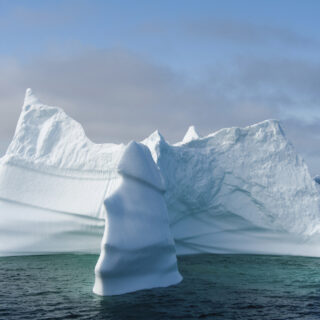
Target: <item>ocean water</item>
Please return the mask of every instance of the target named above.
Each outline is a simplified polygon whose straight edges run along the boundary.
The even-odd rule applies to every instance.
[[[173,287],[149,290],[113,297],[99,297],[92,293],[94,278],[93,272],[98,256],[94,255],[56,255],[0,258],[0,319],[110,319],[252,319],[320,319],[320,259],[302,257],[250,255],[207,255],[200,255],[179,257],[179,268],[184,278],[183,282]]]

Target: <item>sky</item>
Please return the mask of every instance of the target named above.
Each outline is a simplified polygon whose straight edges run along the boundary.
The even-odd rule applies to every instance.
[[[62,107],[71,116],[82,124],[89,138],[96,143],[106,142],[125,143],[133,139],[139,141],[158,129],[167,140],[173,143],[181,140],[189,125],[194,125],[202,136],[222,128],[234,126],[247,126],[266,119],[279,119],[288,138],[305,159],[312,175],[320,174],[320,3],[316,0],[297,1],[293,0],[166,0],[152,1],[47,0],[0,0],[0,154],[4,153],[13,135],[23,101],[25,90],[30,87],[43,103]]]

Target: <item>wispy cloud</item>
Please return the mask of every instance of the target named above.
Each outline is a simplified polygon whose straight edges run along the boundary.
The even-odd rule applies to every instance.
[[[294,46],[299,46],[314,45],[318,43],[315,40],[305,35],[297,33],[291,29],[283,27],[277,27],[272,25],[262,24],[255,24],[239,20],[224,20],[210,19],[212,20],[202,21],[184,22],[183,27],[184,32],[190,36],[211,39],[218,39],[239,44],[267,45],[273,43]]]
[[[175,21],[166,21],[165,23],[161,21],[153,21],[145,22],[139,26],[136,30],[146,34],[169,34],[170,32],[178,35],[187,37],[193,40],[204,41],[217,41],[228,42],[237,45],[249,45],[266,47],[272,45],[281,45],[285,47],[291,47],[310,48],[319,46],[319,42],[311,36],[298,32],[290,28],[268,24],[251,23],[247,21],[234,19],[218,19],[214,17],[210,19]]]
[[[209,73],[208,80],[212,87],[216,88],[230,96],[237,97],[242,101],[253,101],[262,103],[270,108],[277,108],[279,112],[282,112],[282,117],[288,117],[295,116],[302,117],[306,120],[313,120],[315,116],[320,116],[320,64],[316,62],[290,59],[276,58],[260,58],[242,57],[234,60],[232,64],[228,66],[212,67]]]
[[[3,28],[7,27],[36,28],[34,29],[47,27],[54,28],[60,28],[67,25],[71,25],[79,21],[79,19],[83,18],[91,12],[92,12],[92,6],[89,6],[88,3],[82,0],[70,0],[67,2],[56,1],[51,3],[49,7],[44,4],[36,6],[19,1],[13,4],[5,5],[0,4],[0,26]]]

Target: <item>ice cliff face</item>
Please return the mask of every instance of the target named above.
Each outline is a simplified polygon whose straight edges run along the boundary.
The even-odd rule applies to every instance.
[[[86,137],[81,125],[66,115],[60,108],[47,106],[38,101],[29,88],[26,93],[25,100],[13,139],[5,155],[0,161],[0,255],[24,254],[58,252],[98,252],[104,227],[105,215],[104,199],[116,188],[119,181],[119,176],[117,172],[117,165],[124,149],[124,145],[104,144],[94,144]]]
[[[230,128],[221,130],[202,138],[194,139],[188,142],[174,145],[169,145],[157,131],[143,141],[150,149],[164,177],[167,188],[166,198],[171,226],[176,242],[178,253],[205,252],[233,252],[244,251],[267,252],[259,245],[255,249],[247,242],[254,241],[254,234],[266,235],[266,230],[273,233],[267,237],[275,237],[274,233],[310,236],[318,232],[320,219],[319,208],[319,194],[304,162],[286,138],[278,122],[274,120],[269,120],[244,128]],[[234,238],[233,233],[242,234],[242,238]]]

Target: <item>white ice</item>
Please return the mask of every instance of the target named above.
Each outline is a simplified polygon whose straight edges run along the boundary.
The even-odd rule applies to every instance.
[[[177,143],[178,144],[174,144],[178,146],[179,146],[187,143],[191,141],[199,139],[200,136],[199,135],[196,130],[194,126],[190,126],[187,131],[182,141]]]
[[[118,171],[121,176],[121,182],[115,192],[105,200],[108,221],[102,241],[101,254],[95,269],[96,278],[93,291],[100,295],[109,295],[120,294],[139,290],[172,285],[180,282],[182,278],[178,271],[175,248],[169,225],[167,209],[163,195],[164,187],[161,175],[153,160],[148,148],[141,144],[131,142],[127,147],[118,166]]]
[[[14,137],[5,155],[0,161],[0,255],[49,253],[62,252],[99,252],[99,247],[103,233],[106,213],[102,202],[116,186],[118,181],[117,166],[125,145],[105,144],[98,145],[91,142],[86,136],[81,125],[69,117],[59,108],[42,105],[28,88]]]

